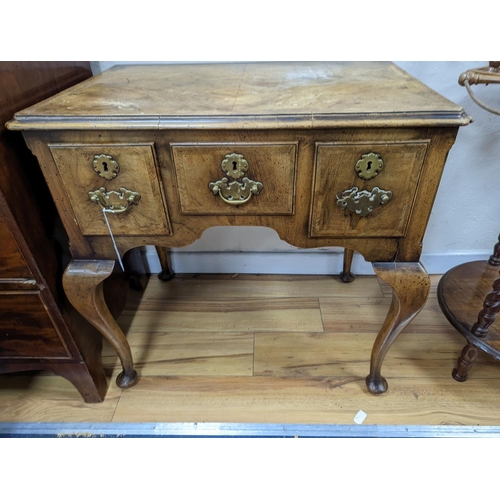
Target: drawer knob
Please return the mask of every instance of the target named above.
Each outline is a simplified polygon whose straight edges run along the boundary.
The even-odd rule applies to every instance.
[[[235,180],[231,181],[225,176],[220,180],[209,183],[209,188],[215,196],[220,196],[224,202],[233,205],[239,205],[248,202],[253,195],[259,195],[264,185],[260,182],[251,180],[247,177],[243,177],[249,168],[248,161],[240,154],[232,153],[225,156],[221,164],[222,171],[229,177]]]
[[[97,190],[88,193],[90,201],[97,203],[100,207],[108,212],[111,212],[116,214],[125,212],[132,204],[138,204],[141,198],[140,194],[122,187],[118,191],[107,191],[103,186]]]
[[[341,197],[337,196],[337,205],[342,209],[348,209],[360,216],[367,216],[376,208],[380,205],[385,205],[392,199],[392,192],[381,189],[377,187],[374,187],[371,192],[365,190],[359,191],[358,187],[354,187],[341,193]]]
[[[364,180],[369,180],[377,176],[380,171],[384,168],[384,162],[382,158],[379,154],[372,152],[362,155],[355,165],[355,170],[359,177]]]
[[[114,160],[112,156],[104,154],[94,155],[93,164],[93,168],[96,173],[101,177],[107,180],[111,180],[115,178],[118,174],[120,170],[118,163]]]

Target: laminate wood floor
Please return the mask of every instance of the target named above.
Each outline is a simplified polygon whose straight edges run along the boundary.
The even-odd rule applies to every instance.
[[[201,275],[179,277],[166,284],[152,275],[144,292],[130,291],[126,308],[119,321],[129,340],[140,379],[139,384],[128,390],[120,390],[113,382],[120,369],[116,353],[105,343],[104,361],[110,384],[106,400],[99,404],[85,404],[71,384],[62,378],[45,373],[0,375],[0,421],[35,422],[221,422],[312,424],[351,424],[359,409],[368,414],[364,424],[395,425],[500,425],[500,364],[481,353],[466,383],[457,383],[450,374],[466,341],[448,323],[438,307],[435,290],[440,276],[432,276],[433,288],[426,307],[398,338],[386,357],[383,372],[389,383],[389,391],[381,396],[369,395],[363,381],[368,372],[372,344],[389,307],[391,289],[373,276],[358,276],[352,284],[344,284],[332,277],[304,276]]]

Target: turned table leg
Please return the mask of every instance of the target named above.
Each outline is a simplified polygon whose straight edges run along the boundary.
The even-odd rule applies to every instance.
[[[497,278],[492,285],[492,290],[487,295],[483,303],[483,309],[479,312],[476,323],[474,323],[470,331],[479,338],[483,338],[487,336],[490,327],[496,319],[496,316],[500,310],[500,278]]]
[[[499,234],[497,243],[495,244],[493,254],[489,257],[488,264],[492,266],[500,266],[500,236]]]
[[[111,344],[116,351],[122,363],[123,370],[118,376],[116,382],[120,388],[129,388],[137,382],[137,374],[133,367],[132,357],[129,345],[121,329],[111,314],[105,301],[103,293],[103,281],[112,274],[115,262],[108,260],[72,260],[66,269],[63,276],[63,286],[69,300],[78,312],[97,329]]]
[[[469,343],[467,344],[463,349],[457,363],[457,367],[453,370],[452,375],[455,380],[461,382],[465,382],[468,378],[468,373],[474,362],[477,356],[478,352],[478,348]]]
[[[381,375],[381,367],[384,359],[389,349],[403,328],[407,326],[425,305],[430,289],[430,280],[426,271],[420,263],[373,263],[374,270],[379,277],[392,287],[392,302],[388,313],[374,344],[371,359],[370,373],[366,379],[366,384],[370,393],[375,394],[384,393],[388,387],[386,380]]]
[[[351,272],[351,268],[354,252],[352,249],[344,249],[343,266],[343,270],[340,274],[340,279],[345,283],[349,283],[355,280],[355,276]]]

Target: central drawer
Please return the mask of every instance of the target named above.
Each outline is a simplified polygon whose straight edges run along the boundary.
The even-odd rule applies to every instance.
[[[171,144],[172,156],[177,179],[181,213],[193,215],[294,215],[295,182],[298,144],[294,142],[274,143],[179,143]]]

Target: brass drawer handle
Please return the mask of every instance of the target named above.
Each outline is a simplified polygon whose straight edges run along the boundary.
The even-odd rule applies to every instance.
[[[343,209],[348,209],[360,216],[367,216],[376,208],[380,205],[384,205],[388,203],[392,197],[392,192],[381,189],[377,187],[374,187],[371,192],[365,190],[359,191],[358,187],[354,187],[341,193],[341,197],[337,196],[337,205]]]
[[[214,182],[209,182],[209,188],[215,196],[219,196],[225,202],[232,205],[239,205],[248,202],[253,195],[259,195],[263,187],[261,182],[255,181],[243,176],[247,171],[249,167],[247,160],[241,154],[233,153],[225,156],[221,164],[221,168],[226,175],[234,180],[232,182],[226,177]]]
[[[103,186],[97,190],[88,193],[90,201],[97,203],[100,207],[108,212],[111,212],[116,214],[125,212],[132,204],[138,204],[141,198],[140,194],[122,187],[118,191],[107,191]]]

